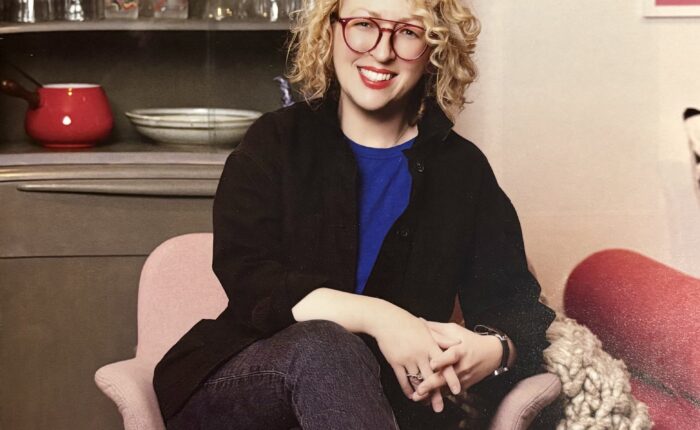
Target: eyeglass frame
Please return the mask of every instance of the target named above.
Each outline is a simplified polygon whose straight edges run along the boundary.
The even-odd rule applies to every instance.
[[[396,32],[407,27],[411,27],[419,29],[424,32],[428,31],[424,27],[414,24],[398,21],[372,17],[360,16],[341,18],[334,14],[331,18],[331,22],[340,22],[342,29],[343,39],[347,47],[352,51],[359,54],[362,54],[370,52],[376,48],[380,42],[383,36],[383,32],[390,32],[390,40],[389,40],[392,51],[398,58],[404,61],[415,61],[421,58],[428,49],[428,45],[426,42],[424,48],[418,56],[412,59],[407,59],[400,56],[396,51],[394,47],[394,36]],[[379,33],[376,41],[372,47],[365,51],[359,51],[351,47],[346,36],[346,24],[354,19],[365,19],[373,22],[379,30]],[[394,28],[383,28],[379,23],[379,21],[386,22],[394,24]]]

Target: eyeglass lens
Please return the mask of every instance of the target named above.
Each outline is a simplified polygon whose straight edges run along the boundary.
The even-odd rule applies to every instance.
[[[344,30],[345,39],[349,47],[355,51],[360,52],[367,52],[373,49],[377,44],[381,38],[382,30],[377,22],[369,19],[361,18],[352,18],[346,24]],[[416,59],[422,55],[426,48],[426,43],[424,39],[424,31],[418,27],[398,23],[393,30],[392,42],[394,51],[397,56],[406,60],[412,60]]]

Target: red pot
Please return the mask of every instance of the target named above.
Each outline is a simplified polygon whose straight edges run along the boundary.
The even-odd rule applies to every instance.
[[[46,147],[55,148],[83,148],[93,146],[108,136],[113,126],[113,118],[105,92],[99,85],[91,84],[51,84],[38,88],[37,93],[30,93],[11,81],[2,81],[1,87],[4,92],[23,98],[29,102],[29,107],[25,119],[25,130],[30,137]]]

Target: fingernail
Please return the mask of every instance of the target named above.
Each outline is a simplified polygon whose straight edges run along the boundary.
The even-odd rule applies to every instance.
[[[454,395],[458,395],[460,391],[460,389],[458,387],[454,386],[450,388],[452,389],[451,390]]]

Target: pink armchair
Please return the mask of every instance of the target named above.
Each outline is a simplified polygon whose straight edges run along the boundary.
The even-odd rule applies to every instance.
[[[138,342],[135,358],[106,365],[99,369],[95,375],[96,384],[116,405],[123,418],[125,430],[146,430],[165,429],[152,386],[153,371],[156,364],[170,347],[196,322],[204,318],[216,318],[227,304],[227,299],[217,279],[211,270],[212,250],[212,233],[196,233],[179,236],[168,240],[153,251],[144,265],[140,280],[138,302]],[[553,374],[543,373],[522,381],[508,394],[499,407],[490,425],[490,430],[518,430],[528,428],[540,411],[555,400],[560,395],[561,387],[559,379]]]
[[[146,260],[141,274],[138,297],[137,324],[138,341],[135,358],[106,365],[99,369],[95,375],[96,384],[117,406],[123,418],[125,430],[147,430],[165,429],[152,385],[153,372],[156,364],[173,344],[200,319],[217,317],[226,306],[228,299],[211,269],[212,247],[212,235],[207,233],[178,236],[166,241],[156,248]]]

